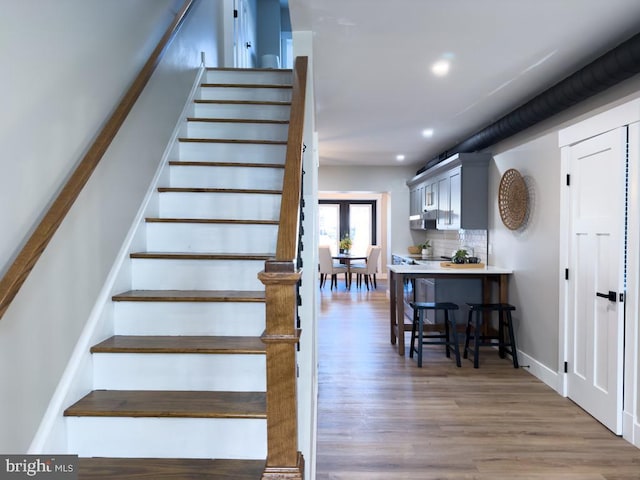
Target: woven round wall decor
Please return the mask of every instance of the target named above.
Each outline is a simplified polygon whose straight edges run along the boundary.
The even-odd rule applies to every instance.
[[[500,182],[498,194],[498,201],[500,214],[503,224],[508,228],[512,230],[518,229],[524,222],[527,214],[528,204],[528,194],[526,185],[523,178],[517,170],[513,169],[509,169],[503,175]]]

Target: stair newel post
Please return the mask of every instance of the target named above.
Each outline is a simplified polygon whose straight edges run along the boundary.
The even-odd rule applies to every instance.
[[[297,365],[296,356],[301,332],[297,327],[298,287],[302,271],[297,259],[301,229],[302,170],[303,135],[308,57],[297,57],[294,64],[292,83],[292,96],[280,211],[278,234],[275,259],[265,262],[265,269],[257,275],[265,287],[266,315],[266,327],[261,339],[266,346],[267,391],[266,395],[267,421],[267,460],[262,479],[267,480],[304,480],[304,457],[298,450]]]
[[[268,448],[266,465],[262,478],[266,480],[302,480],[304,476],[304,458],[298,450],[297,413],[297,374],[296,347],[299,341],[301,331],[296,327],[297,313],[297,286],[302,272],[296,269],[292,262],[266,261],[265,270],[258,275],[265,287],[266,309],[266,328],[261,338],[266,347],[267,392],[266,396],[267,408],[267,426]]]

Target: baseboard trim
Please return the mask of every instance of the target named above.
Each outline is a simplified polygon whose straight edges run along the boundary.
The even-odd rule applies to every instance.
[[[638,439],[640,425],[634,423],[634,418],[629,412],[623,411],[622,425],[622,436],[625,440],[634,445],[638,448],[638,443],[633,440]]]
[[[563,386],[562,375],[554,371],[532,357],[523,352],[518,351],[518,358],[521,368],[534,376],[553,389],[559,394],[563,396]]]
[[[623,438],[628,442],[635,446],[636,448],[640,448],[640,423],[637,422],[632,414],[628,412],[623,412]]]

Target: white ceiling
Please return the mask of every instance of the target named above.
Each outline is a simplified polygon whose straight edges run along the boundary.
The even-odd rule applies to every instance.
[[[320,164],[325,165],[421,165],[504,115],[625,40],[640,30],[640,0],[288,0],[293,31],[313,31],[313,76],[316,100],[316,125],[319,137]],[[450,73],[445,77],[437,77],[431,73],[431,64],[444,57],[451,59]],[[434,130],[433,138],[424,138],[420,132],[428,127]],[[401,164],[395,158],[399,153],[407,156]]]

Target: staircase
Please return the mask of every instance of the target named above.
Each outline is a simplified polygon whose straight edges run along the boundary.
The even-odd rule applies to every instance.
[[[115,335],[92,347],[94,390],[66,409],[69,451],[80,455],[80,478],[164,478],[257,479],[262,475],[268,454],[266,348],[261,338],[265,328],[265,287],[257,276],[276,252],[292,87],[291,70],[252,70],[208,69],[175,148],[175,152],[157,193],[157,215],[145,219],[146,249],[130,253],[131,290],[112,296]]]

